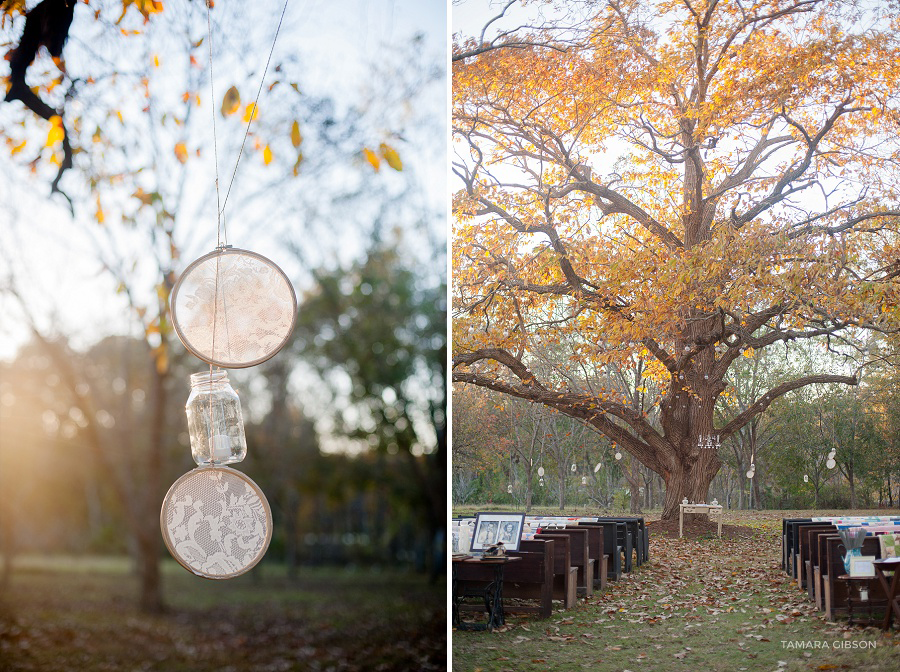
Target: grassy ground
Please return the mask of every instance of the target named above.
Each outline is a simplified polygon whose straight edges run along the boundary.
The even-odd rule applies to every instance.
[[[900,669],[900,632],[883,633],[876,627],[847,626],[845,618],[828,623],[780,568],[781,517],[796,515],[826,515],[826,512],[727,512],[724,523],[750,526],[754,533],[748,537],[726,540],[705,534],[695,539],[677,539],[651,533],[651,561],[589,600],[581,600],[574,609],[556,611],[549,620],[510,616],[502,632],[453,632],[453,669],[461,671],[488,670],[569,670],[696,671],[865,670],[893,672]]]
[[[114,671],[216,672],[315,670],[437,670],[446,668],[446,582],[431,587],[424,576],[335,569],[301,570],[298,581],[290,583],[278,568],[266,567],[261,579],[247,575],[228,581],[209,581],[194,577],[173,563],[164,563],[164,583],[168,612],[159,616],[146,616],[135,609],[136,581],[124,559],[19,558],[9,587],[0,594],[0,668],[1,672],[36,671]]]

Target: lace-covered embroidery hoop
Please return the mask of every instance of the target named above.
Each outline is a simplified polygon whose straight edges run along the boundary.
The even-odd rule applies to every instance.
[[[297,299],[292,285],[286,274],[272,261],[257,253],[224,245],[197,259],[186,268],[172,290],[170,303],[172,323],[179,338],[187,350],[205,362],[226,369],[251,367],[269,359],[285,346],[293,330],[297,315]]]
[[[196,575],[210,579],[229,579],[249,571],[264,555],[271,540],[273,524],[271,510],[266,497],[254,481],[241,472],[229,467],[205,466],[196,468],[180,477],[172,485],[163,501],[160,516],[162,536],[171,555],[184,567]]]

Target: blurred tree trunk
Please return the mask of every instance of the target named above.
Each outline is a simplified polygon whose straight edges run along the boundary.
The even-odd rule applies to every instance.
[[[153,415],[145,470],[145,503],[140,521],[140,528],[137,534],[140,581],[140,605],[142,610],[148,613],[160,613],[163,609],[162,587],[159,565],[161,547],[158,516],[149,515],[161,506],[161,475],[164,447],[166,420],[166,410],[168,398],[167,383],[169,375],[169,366],[161,366],[157,359],[151,364],[152,388],[151,400]]]

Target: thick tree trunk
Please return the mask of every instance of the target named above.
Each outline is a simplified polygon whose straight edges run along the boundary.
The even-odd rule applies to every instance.
[[[158,613],[164,610],[161,579],[159,568],[161,546],[157,517],[149,514],[159,510],[161,493],[161,477],[163,449],[165,437],[167,392],[166,388],[167,372],[160,373],[153,361],[153,421],[146,467],[145,500],[144,515],[148,524],[143,524],[137,535],[138,555],[138,567],[140,579],[140,609],[147,613]]]
[[[161,575],[159,569],[159,530],[157,525],[149,526],[137,538],[138,567],[140,590],[139,604],[142,611],[146,613],[160,613],[164,609],[162,593]]]
[[[285,494],[284,518],[285,522],[285,561],[288,580],[293,581],[297,579],[298,559],[297,521],[300,502],[299,494],[295,487],[287,487]]]
[[[699,451],[699,456],[693,461],[690,456],[681,458],[676,464],[674,470],[666,473],[664,478],[666,486],[662,517],[663,520],[678,520],[682,499],[687,498],[689,503],[707,503],[709,487],[721,464],[715,451]],[[698,514],[689,514],[688,518],[693,517],[703,517]]]

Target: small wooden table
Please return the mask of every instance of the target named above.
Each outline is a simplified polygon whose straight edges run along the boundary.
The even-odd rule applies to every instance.
[[[875,574],[883,588],[887,597],[887,604],[885,617],[882,625],[882,629],[886,630],[890,629],[893,616],[896,615],[898,622],[900,626],[900,559],[888,559],[886,560],[875,560],[873,563]],[[885,572],[887,571],[893,571],[893,578],[889,585]]]
[[[683,537],[683,515],[686,513],[717,514],[718,526],[718,536],[721,537],[722,519],[722,513],[723,509],[722,505],[692,504],[680,504],[679,525],[679,537]]]
[[[854,621],[854,604],[858,604],[861,607],[867,607],[869,619],[867,625],[873,625],[873,618],[872,601],[869,597],[870,587],[870,582],[876,579],[874,576],[852,576],[843,574],[836,577],[836,580],[846,582],[847,588],[848,625],[853,625]],[[856,591],[856,597],[852,594]]]
[[[517,556],[504,556],[502,557],[478,558],[477,557],[453,558],[452,567],[452,625],[460,630],[491,630],[505,624],[502,599],[503,578],[504,568],[507,563],[523,560]],[[459,565],[473,565],[490,567],[494,569],[492,579],[476,592],[464,593],[457,588],[458,570]],[[464,623],[460,618],[459,609],[462,598],[467,597],[482,597],[488,616],[487,624]]]

